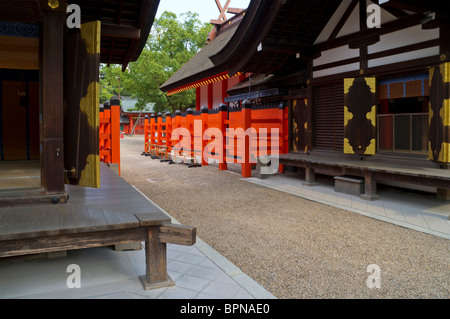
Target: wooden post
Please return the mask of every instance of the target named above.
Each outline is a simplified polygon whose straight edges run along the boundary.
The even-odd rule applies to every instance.
[[[149,145],[149,151],[150,155],[154,155],[155,143],[156,125],[156,121],[155,114],[151,114],[150,123],[150,131],[149,136],[150,134]]]
[[[286,133],[284,120],[285,118],[285,109],[283,101],[279,106],[278,111],[280,123],[279,140],[279,151],[278,155],[280,154],[284,154],[285,145],[284,140],[284,136]],[[284,173],[284,165],[280,163],[279,168],[279,173]],[[273,143],[273,141],[270,142]]]
[[[145,115],[144,124],[144,153],[142,154],[149,154],[149,133],[150,129],[149,124],[149,119],[148,115]]]
[[[166,146],[165,155],[165,160],[168,161],[169,159],[171,148],[171,143],[172,123],[172,116],[170,112],[166,112],[165,117],[166,115],[166,119],[165,128],[166,126],[165,134],[166,132],[165,141],[165,148]]]
[[[221,155],[219,159],[219,170],[227,170],[228,166],[227,167],[226,156],[226,141],[227,123],[226,125],[227,117],[227,105],[223,103],[219,107],[219,123],[223,138],[222,140],[222,144]]]
[[[213,105],[214,95],[213,97],[214,92],[213,87],[213,83],[209,83],[207,87],[208,92],[207,97],[208,95],[208,109],[213,109]]]
[[[302,183],[303,185],[308,186],[314,186],[318,184],[315,181],[315,172],[310,163],[307,163],[305,169],[305,182]]]
[[[243,158],[243,162],[241,166],[241,176],[245,178],[251,177],[250,149],[250,137],[244,133],[243,139],[244,138],[243,142],[245,146],[242,154]],[[242,103],[242,108],[241,112],[242,120],[242,129],[246,132],[251,126],[251,119],[252,105],[249,100],[244,100]]]
[[[187,129],[189,130],[191,138],[191,143],[189,147],[189,150],[185,150],[189,152],[187,156],[191,157],[189,161],[191,164],[195,164],[195,143],[194,124],[194,118],[193,111],[190,107],[187,111],[186,117],[187,123]],[[186,159],[186,154],[185,157]]]
[[[42,149],[41,156],[41,183],[45,188],[46,193],[60,194],[64,193],[64,169],[63,110],[63,84],[64,48],[65,12],[57,11],[50,11],[50,8],[43,8],[42,14],[43,18],[43,25],[41,43],[41,71],[40,76],[42,121],[41,122],[41,145]]]
[[[227,82],[230,80],[226,79],[224,80],[223,80],[221,84],[222,84],[222,103],[225,103],[225,98],[229,95],[227,94],[228,86],[229,83]]]
[[[200,111],[201,105],[201,87],[197,87],[196,90],[196,110],[199,111]]]
[[[209,164],[208,163],[205,159],[205,153],[204,155],[206,143],[203,137],[206,130],[207,130],[208,124],[208,115],[209,115],[208,111],[208,107],[202,107],[201,110],[201,118],[202,122],[201,131],[201,157],[201,164],[202,166],[206,166]]]
[[[170,286],[174,286],[175,284],[167,273],[167,249],[166,244],[161,242],[159,236],[159,227],[154,227],[148,228],[147,240],[145,242],[146,275],[140,278],[145,290],[155,289]]]
[[[372,172],[367,171],[364,173],[365,193],[360,196],[360,198],[366,200],[371,201],[380,199],[380,197],[377,193],[377,186],[376,182],[373,178],[373,176]]]
[[[120,174],[120,99],[117,97],[112,97],[110,101],[111,105],[111,164],[117,164],[119,168],[119,176]]]

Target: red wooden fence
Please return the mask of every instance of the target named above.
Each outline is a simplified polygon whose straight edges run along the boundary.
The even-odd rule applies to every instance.
[[[267,155],[275,156],[288,153],[288,115],[286,107],[253,109],[250,101],[244,101],[241,107],[235,110],[229,110],[224,103],[217,109],[213,110],[203,107],[200,112],[189,109],[185,114],[178,111],[173,115],[169,113],[165,114],[152,115],[150,118],[146,117],[144,126],[145,146],[143,154],[158,158],[180,161],[193,165],[208,165],[209,160],[213,160],[219,163],[219,170],[226,170],[228,162],[241,164],[242,177],[251,177],[251,166],[257,162],[257,157]],[[279,171],[283,173],[283,168],[280,164]],[[251,130],[255,134],[244,134],[244,132],[250,133]]]
[[[99,146],[100,150],[99,151],[101,161],[109,165],[114,164],[118,164],[119,173],[120,175],[120,106],[117,99],[117,101],[113,99],[111,101],[112,106],[108,103],[105,103],[103,110],[100,111],[100,118],[99,139],[100,137]]]

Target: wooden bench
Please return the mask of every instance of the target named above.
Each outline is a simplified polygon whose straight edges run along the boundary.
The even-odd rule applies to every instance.
[[[280,154],[280,164],[305,168],[305,185],[310,186],[316,185],[315,178],[315,173],[318,171],[324,174],[334,176],[347,175],[358,176],[364,178],[364,193],[360,197],[366,200],[375,200],[380,198],[377,192],[377,182],[398,182],[433,187],[437,188],[437,196],[443,199],[450,199],[442,195],[448,195],[450,192],[450,169],[430,167],[431,166],[418,166],[403,164],[395,164],[391,162],[383,162],[352,157],[335,157],[323,155],[310,155],[298,153]],[[412,159],[412,163],[416,162]]]
[[[103,185],[101,189],[93,189],[71,186],[67,188],[70,198],[69,203],[53,205],[20,206],[3,208],[0,212],[0,257],[5,257],[107,246],[136,242],[145,242],[146,273],[141,278],[145,290],[168,286],[174,284],[167,273],[166,244],[193,245],[196,241],[196,227],[171,224],[171,218],[157,208],[129,184],[105,166],[102,166],[101,173]]]

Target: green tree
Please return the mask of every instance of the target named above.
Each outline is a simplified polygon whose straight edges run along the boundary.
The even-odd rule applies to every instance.
[[[179,20],[174,13],[168,12],[164,12],[159,19],[155,20],[146,45],[138,61],[129,64],[129,72],[125,81],[126,88],[138,101],[138,105],[144,105],[148,103],[155,103],[155,111],[159,112],[168,111],[173,112],[178,109],[185,109],[191,107],[195,107],[195,92],[191,90],[169,97],[158,88],[166,81],[184,64],[190,60],[205,44],[206,39],[211,27],[209,23],[202,24],[198,18],[198,14],[190,12],[185,13],[181,15]]]

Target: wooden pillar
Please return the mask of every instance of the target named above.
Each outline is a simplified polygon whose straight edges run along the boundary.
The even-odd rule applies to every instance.
[[[209,83],[207,87],[208,105],[208,109],[213,109],[213,103],[214,95],[213,97],[214,92],[213,87],[213,83]]]
[[[166,115],[166,119],[165,128],[166,126],[165,135],[166,133],[165,140],[165,148],[166,146],[165,155],[165,161],[169,161],[169,158],[171,149],[172,121],[172,115],[170,112],[166,112],[165,117]]]
[[[219,117],[220,129],[222,133],[223,138],[222,139],[222,143],[220,153],[219,166],[219,170],[227,170],[228,166],[227,167],[226,156],[226,143],[227,143],[226,139],[227,123],[226,125],[227,117],[227,105],[223,103],[219,107]]]
[[[302,183],[303,185],[308,186],[316,186],[317,184],[315,181],[315,172],[310,163],[307,163],[305,169],[305,182]]]
[[[278,110],[280,122],[279,141],[279,154],[285,154],[285,143],[284,139],[287,132],[285,126],[285,110],[284,103],[280,103]],[[278,171],[280,173],[284,173],[284,165],[280,163]],[[270,142],[273,143],[273,141]]]
[[[362,199],[370,201],[380,199],[380,197],[377,193],[377,185],[375,180],[374,180],[372,172],[370,172],[366,171],[364,176],[365,190],[365,194],[363,194],[359,197]]]
[[[148,227],[147,239],[145,243],[146,274],[140,278],[145,290],[153,289],[175,285],[167,273],[167,249],[166,244],[161,242],[159,238],[159,227]]]
[[[144,126],[144,150],[143,154],[149,154],[149,133],[150,129],[149,124],[149,116],[147,115],[145,115]]]
[[[201,161],[200,161],[202,166],[206,166],[209,164],[208,163],[205,159],[205,148],[207,143],[206,142],[204,138],[204,134],[207,129],[208,125],[208,108],[206,107],[202,107],[201,110],[201,124],[202,122],[201,129],[201,135],[200,140],[201,138],[200,147]]]
[[[200,111],[201,105],[201,87],[197,87],[196,90],[196,110],[199,111]]]
[[[41,174],[42,184],[45,188],[46,193],[64,193],[64,163],[63,116],[63,85],[64,47],[65,11],[51,11],[50,8],[42,8],[43,24],[41,42],[41,61],[40,72],[42,122],[40,123],[41,127],[41,144],[42,148],[41,157]]]
[[[117,96],[110,99],[111,107],[111,163],[119,165],[119,176],[120,174],[120,100]]]
[[[241,176],[245,178],[251,177],[250,149],[250,137],[247,135],[245,133],[251,126],[251,119],[252,105],[249,100],[242,101],[242,129],[244,130],[244,134],[243,136],[244,140],[243,142],[245,146],[243,152],[240,156],[243,156],[241,168]]]
[[[222,103],[225,103],[225,98],[229,95],[227,94],[228,86],[228,81],[230,80],[226,79],[221,82],[222,86]]]

